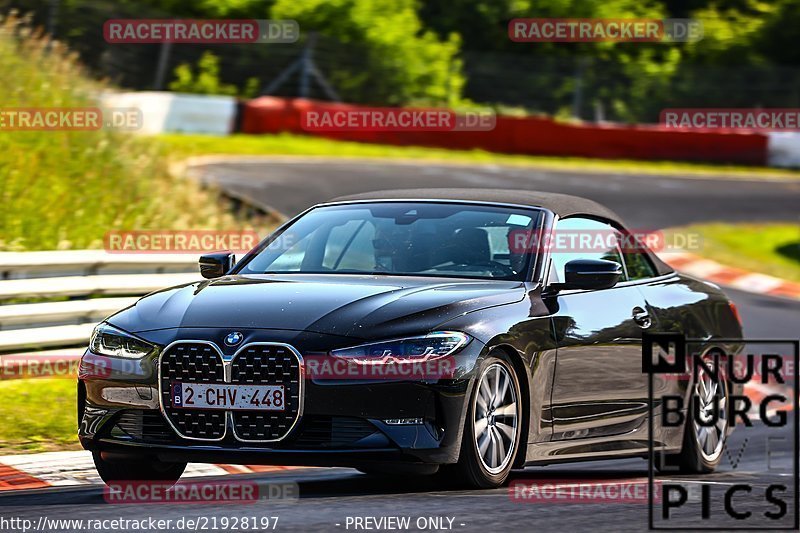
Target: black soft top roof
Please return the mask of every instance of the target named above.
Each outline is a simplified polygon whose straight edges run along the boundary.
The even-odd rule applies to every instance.
[[[467,188],[462,189],[432,188],[430,189],[405,189],[378,191],[351,195],[335,198],[332,202],[349,201],[401,199],[475,201],[519,205],[545,208],[563,218],[573,215],[587,215],[607,219],[622,225],[621,218],[608,208],[592,200],[571,195],[514,190]]]
[[[379,200],[444,200],[471,201],[518,205],[548,209],[562,218],[576,215],[582,215],[609,220],[624,228],[623,220],[610,209],[592,200],[572,195],[514,190],[469,188],[460,189],[440,188],[428,189],[404,189],[377,191],[339,197],[331,202]],[[645,250],[660,276],[674,271],[650,250]]]

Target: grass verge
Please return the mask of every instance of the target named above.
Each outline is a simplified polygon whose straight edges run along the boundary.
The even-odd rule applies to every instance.
[[[670,232],[690,233],[695,232],[703,238],[700,250],[692,252],[725,265],[761,273],[800,283],[800,224],[780,223],[758,224],[753,223],[741,224],[729,224],[715,223],[694,225],[671,229]]]
[[[203,190],[197,183],[172,176],[169,172],[169,159],[163,146],[155,140],[104,128],[86,131],[16,131],[5,127],[0,130],[0,205],[0,250],[27,250],[101,248],[104,234],[110,230],[183,229],[225,229],[240,226],[213,191]],[[0,100],[5,108],[95,108],[96,94],[107,87],[92,80],[69,51],[32,31],[21,20],[11,17],[0,21],[0,71],[13,74],[0,87]]]
[[[588,172],[612,172],[705,177],[716,176],[728,178],[750,179],[754,178],[800,180],[800,171],[780,170],[763,167],[752,167],[667,161],[612,160],[498,154],[479,150],[462,151],[412,146],[393,146],[340,141],[317,137],[290,134],[256,135],[237,134],[224,137],[201,135],[164,134],[157,137],[175,158],[206,155],[276,155],[349,157],[471,164],[495,164]]]
[[[0,403],[3,407],[0,416],[0,454],[29,453],[81,449],[77,438],[76,415],[76,379],[55,378],[0,380]]]

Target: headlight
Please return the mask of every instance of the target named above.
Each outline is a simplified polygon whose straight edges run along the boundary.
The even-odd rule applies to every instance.
[[[470,339],[465,333],[444,331],[431,333],[424,336],[384,341],[331,351],[331,355],[338,357],[347,358],[357,362],[420,361],[445,357],[454,353],[463,347]]]
[[[126,358],[142,358],[151,352],[155,346],[113,327],[106,323],[100,323],[93,331],[90,341],[90,350],[97,354]]]

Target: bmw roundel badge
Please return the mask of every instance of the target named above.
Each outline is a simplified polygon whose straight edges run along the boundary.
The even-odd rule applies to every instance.
[[[227,346],[235,346],[239,344],[243,339],[243,333],[236,331],[230,333],[225,337],[224,342]]]

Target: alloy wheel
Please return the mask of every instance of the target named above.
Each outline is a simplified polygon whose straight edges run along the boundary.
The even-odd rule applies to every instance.
[[[474,437],[480,459],[485,469],[492,474],[496,474],[505,469],[514,454],[516,447],[518,418],[517,413],[517,390],[509,370],[501,363],[493,363],[485,369],[481,376],[475,398],[474,415]]]
[[[727,405],[728,400],[725,386],[701,367],[699,367],[695,388],[695,400],[698,404],[698,419],[693,421],[695,436],[700,452],[705,460],[711,462],[716,460],[722,452],[726,438],[728,426]],[[706,425],[713,421],[713,425]]]

